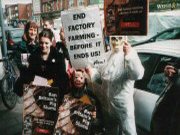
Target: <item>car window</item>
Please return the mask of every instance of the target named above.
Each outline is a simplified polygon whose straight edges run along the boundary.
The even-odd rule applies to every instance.
[[[168,82],[167,80],[168,80],[164,73],[164,69],[167,64],[173,61],[176,61],[176,58],[170,57],[162,56],[158,64],[157,65],[157,66],[154,73],[151,78],[151,79],[148,84],[147,86],[150,91],[151,92],[159,95],[165,88],[166,87]]]
[[[22,37],[22,36],[24,32],[22,28],[22,30],[20,29],[16,30],[12,30],[11,33],[11,37],[14,38]]]
[[[159,57],[157,55],[153,54],[149,54],[145,53],[145,54],[142,53],[138,53],[139,56],[141,60],[142,64],[144,68],[145,69],[143,78],[142,79],[135,82],[135,87],[139,89],[142,89],[147,90],[147,85],[151,78],[151,77],[154,72],[155,67],[159,59]]]
[[[164,74],[164,68],[169,62],[177,60],[175,59],[177,58],[164,56],[149,54],[139,54],[140,58],[141,60],[142,58],[142,63],[145,69],[144,76],[143,78],[135,83],[135,87],[152,93],[157,94],[159,95],[165,88],[167,84],[167,79],[165,75]],[[155,65],[153,65],[149,58],[147,61],[143,61],[145,56],[152,58],[153,56],[154,58],[157,57],[154,60]],[[143,87],[138,85],[143,85]]]

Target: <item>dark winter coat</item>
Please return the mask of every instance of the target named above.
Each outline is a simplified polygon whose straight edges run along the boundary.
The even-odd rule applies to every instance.
[[[24,39],[22,39],[22,41],[17,44],[15,51],[15,61],[19,70],[20,70],[20,73],[24,71],[25,69],[26,71],[27,66],[22,64],[21,58],[21,54],[25,53],[30,55],[31,54],[35,52],[38,47],[39,46],[37,42],[33,43],[35,44],[30,43]]]
[[[34,54],[29,57],[29,66],[28,68],[30,76],[30,81],[32,81],[33,80],[35,75],[37,75],[45,78],[49,80],[52,79],[53,81],[52,86],[58,87],[63,90],[64,89],[66,89],[68,82],[68,77],[66,73],[65,64],[64,58],[63,55],[59,54],[56,50],[55,48],[51,47],[51,50],[47,61],[44,61],[41,57],[40,50],[37,50]]]
[[[68,50],[64,44],[63,42],[57,42],[56,45],[56,47],[59,53],[63,54],[64,58],[67,58],[65,59],[69,60],[70,65],[72,66],[71,63],[69,54]]]
[[[151,134],[154,135],[180,135],[180,59],[178,59],[175,63],[171,63],[177,70],[177,71],[176,75],[172,78],[168,78],[170,79],[170,82],[167,87],[161,95],[157,101],[155,109],[153,113],[151,127]]]
[[[21,93],[22,94],[23,94],[22,90],[23,84],[28,84],[34,80],[35,75],[43,77],[47,79],[48,80],[53,80],[53,82],[51,86],[56,87],[57,87],[60,89],[60,93],[62,97],[66,92],[69,84],[69,80],[65,69],[65,63],[63,55],[59,54],[55,48],[51,47],[50,53],[48,58],[47,61],[44,61],[41,57],[41,52],[39,47],[34,53],[30,55],[29,60],[29,65],[26,72],[20,75],[20,77],[16,83],[16,90],[18,87],[18,92],[20,89]]]

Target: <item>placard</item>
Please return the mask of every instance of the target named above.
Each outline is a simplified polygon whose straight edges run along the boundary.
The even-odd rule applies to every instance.
[[[36,135],[34,134],[41,135],[52,135],[54,132],[54,128],[57,120],[59,97],[59,90],[58,88],[50,87],[39,86],[31,85],[25,85],[24,89],[24,93],[23,112],[23,134],[26,135]]]
[[[104,0],[104,4],[105,26],[105,30],[107,35],[147,35],[148,17],[148,1],[146,0]]]
[[[62,20],[62,24],[64,28],[65,35],[67,47],[69,52],[72,65],[76,68],[80,68],[85,67],[90,64],[91,65],[95,67],[97,67],[104,64],[106,61],[104,54],[105,52],[105,47],[103,41],[102,29],[101,24],[99,8],[97,6],[90,7],[75,9],[64,11],[62,11],[61,16]]]
[[[82,98],[78,99],[73,97],[69,94],[64,97],[64,99],[63,104],[60,106],[59,111],[59,116],[56,124],[55,131],[58,135],[60,135],[57,133],[61,133],[62,130],[66,130],[70,131],[74,130],[74,134],[78,134],[83,135],[87,134],[87,135],[91,133],[91,125],[94,118],[92,116],[92,112],[96,111],[95,110],[95,106],[91,104],[89,100],[87,95],[84,95]]]

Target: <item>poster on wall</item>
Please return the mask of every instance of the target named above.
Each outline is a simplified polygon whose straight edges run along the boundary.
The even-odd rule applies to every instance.
[[[61,16],[62,22],[62,26],[63,24],[65,34],[66,42],[72,64],[75,68],[85,67],[90,64],[92,66],[97,67],[103,65],[106,61],[104,54],[105,52],[105,47],[103,41],[103,36],[99,9],[96,5],[92,7],[88,7],[84,8],[73,9],[65,11],[62,11]]]
[[[104,10],[105,26],[105,30],[107,35],[145,35],[147,34],[148,18],[148,1],[146,0],[104,0]]]
[[[59,93],[59,89],[54,87],[41,86],[33,85],[25,85],[24,87],[24,91],[23,114],[23,135],[52,135],[54,132],[54,130],[58,115],[58,106],[59,100],[58,102]]]

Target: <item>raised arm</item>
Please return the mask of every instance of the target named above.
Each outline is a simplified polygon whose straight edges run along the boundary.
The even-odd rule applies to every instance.
[[[131,44],[125,43],[124,47],[123,48],[125,56],[125,65],[126,67],[124,68],[127,68],[128,75],[131,80],[137,80],[142,78],[144,74],[144,67],[143,67],[138,55],[137,56],[137,52],[129,45]]]

